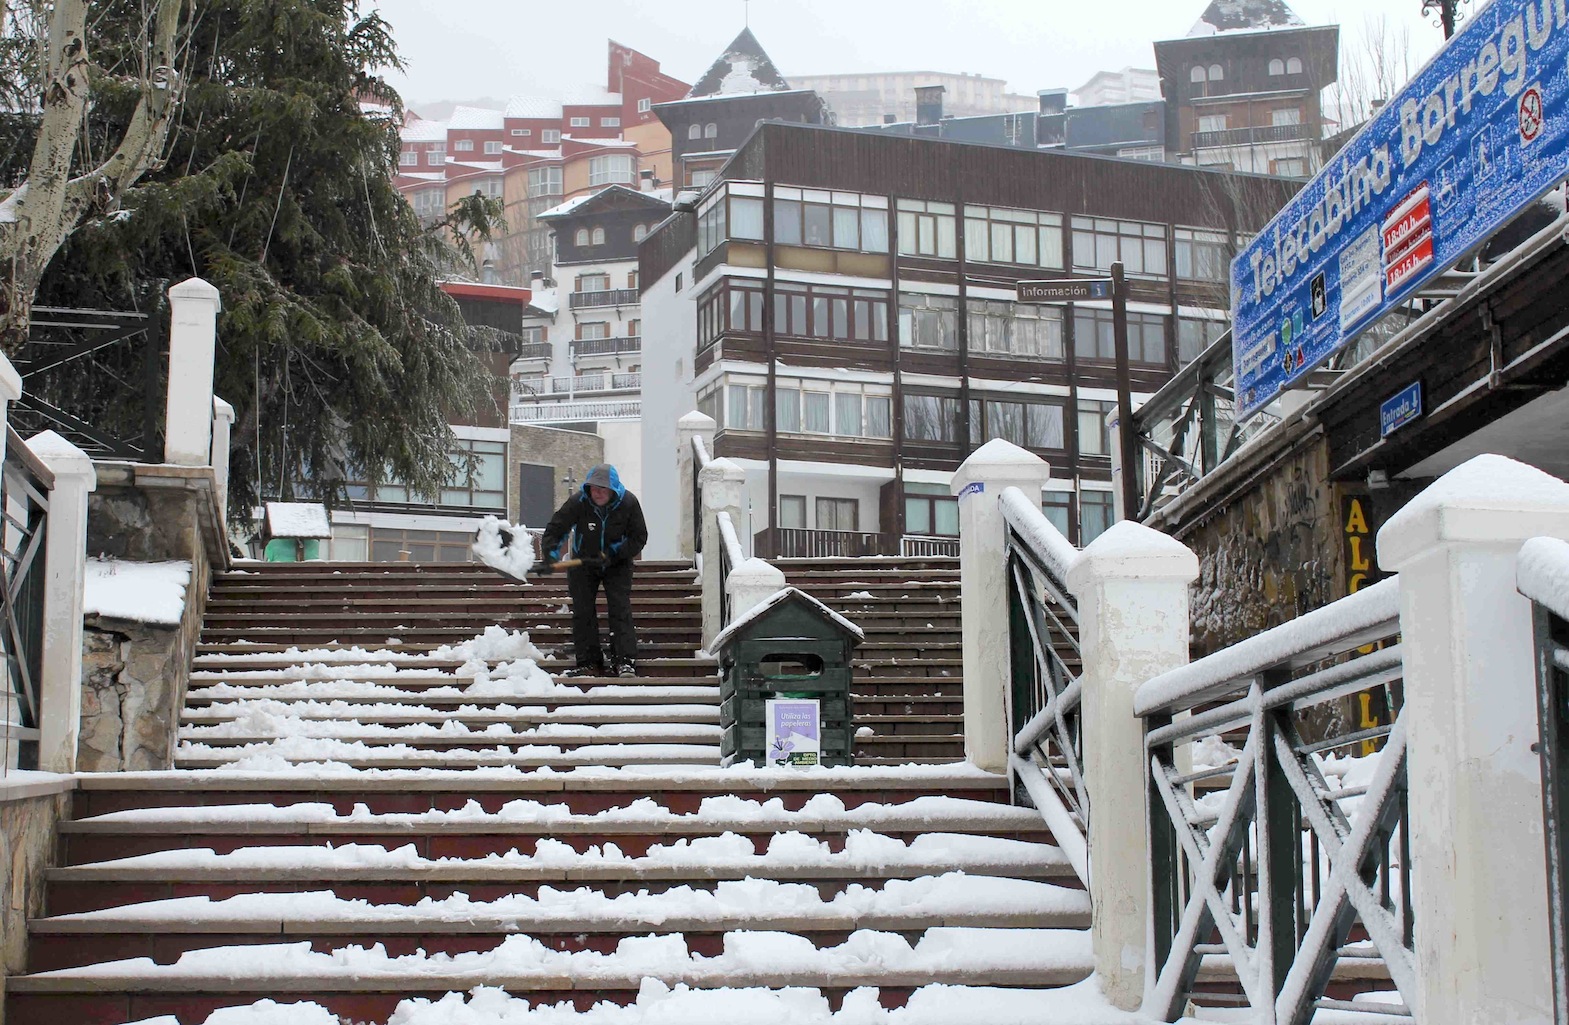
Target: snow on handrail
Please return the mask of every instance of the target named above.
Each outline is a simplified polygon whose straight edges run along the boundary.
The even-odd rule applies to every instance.
[[[1139,687],[1135,695],[1135,713],[1141,717],[1188,708],[1202,700],[1212,700],[1231,691],[1260,672],[1289,663],[1302,664],[1315,661],[1332,653],[1398,630],[1400,602],[1399,577],[1391,577],[1347,597],[1194,662],[1151,679]]]
[[[711,457],[707,450],[704,440],[701,436],[693,436],[691,440],[695,462],[699,471],[709,465]]]
[[[1003,491],[1000,502],[1004,518],[1017,534],[1022,544],[1041,561],[1042,565],[1060,580],[1065,582],[1069,570],[1079,556],[1078,551],[1043,513],[1037,503],[1032,501],[1017,487],[1009,487]]]
[[[746,561],[746,557],[740,544],[736,530],[731,517],[728,511],[721,510],[717,514],[717,522],[722,543],[732,568],[739,566],[742,562]]]
[[[1561,618],[1569,619],[1569,543],[1555,538],[1539,537],[1528,540],[1522,547],[1517,557],[1517,587],[1521,594],[1548,609]]]

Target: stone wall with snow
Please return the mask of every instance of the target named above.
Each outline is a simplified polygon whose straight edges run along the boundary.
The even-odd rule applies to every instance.
[[[105,557],[132,563],[188,562],[190,570],[183,603],[176,622],[152,623],[121,617],[113,607],[86,615],[83,641],[83,694],[78,766],[81,771],[118,771],[172,768],[176,730],[205,609],[205,597],[214,572],[229,565],[230,549],[222,528],[210,468],[97,463],[98,489],[90,498],[87,547],[89,557]]]

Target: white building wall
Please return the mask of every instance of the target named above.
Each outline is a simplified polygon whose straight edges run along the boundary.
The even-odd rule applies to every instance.
[[[643,331],[641,465],[642,488],[638,492],[651,533],[646,556],[652,559],[679,559],[679,503],[688,499],[682,494],[677,464],[677,419],[694,409],[693,364],[697,332],[697,316],[690,255],[657,282],[646,283],[642,298]],[[678,276],[683,286],[679,292],[675,288]]]
[[[638,420],[599,421],[596,432],[604,441],[605,461],[616,467],[622,483],[642,500],[644,489],[642,438],[642,422]],[[650,522],[651,535],[657,525]]]

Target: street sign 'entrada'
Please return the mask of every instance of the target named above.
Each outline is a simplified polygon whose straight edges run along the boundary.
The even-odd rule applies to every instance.
[[[1034,281],[1022,281],[1017,283],[1017,301],[1037,303],[1068,302],[1090,300],[1110,300],[1113,296],[1113,282],[1111,278],[1101,279],[1065,279]]]
[[[1569,143],[1569,0],[1496,0],[1472,15],[1461,32],[1305,187],[1235,260],[1232,267],[1235,384],[1240,415],[1252,415],[1321,363],[1565,177]]]

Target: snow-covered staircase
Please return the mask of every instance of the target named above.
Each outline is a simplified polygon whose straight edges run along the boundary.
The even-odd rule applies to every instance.
[[[681,1022],[733,1021],[738,1013],[810,1025],[837,1008],[859,1024],[907,1002],[931,1021],[982,1020],[977,1007],[1018,1019],[1053,1000],[1079,1008],[1090,967],[1089,900],[1035,811],[1010,806],[1006,781],[959,763],[797,772],[718,768],[714,663],[695,657],[698,606],[690,567],[654,564],[641,567],[636,611],[646,644],[640,679],[551,681],[565,661],[517,658],[523,642],[486,626],[523,631],[547,655],[566,644],[560,581],[523,588],[471,567],[264,566],[215,584],[175,771],[84,778],[48,879],[45,916],[29,924],[28,974],[7,980],[9,1022],[114,1025],[157,1018],[195,1025],[217,1009],[273,1000],[290,1005],[278,1022],[386,1022],[399,1008],[399,1025],[500,1021],[530,1005],[567,1004],[597,1023],[595,1005],[637,1004]],[[876,598],[929,605],[884,606],[889,632],[941,611],[929,595],[915,596],[913,569],[863,566],[786,570],[851,615]],[[957,715],[957,663],[890,651],[865,658],[855,686],[863,692]],[[862,682],[897,664],[900,692]],[[904,736],[896,717],[877,720],[874,736]],[[917,694],[908,681],[931,679],[936,693]]]

